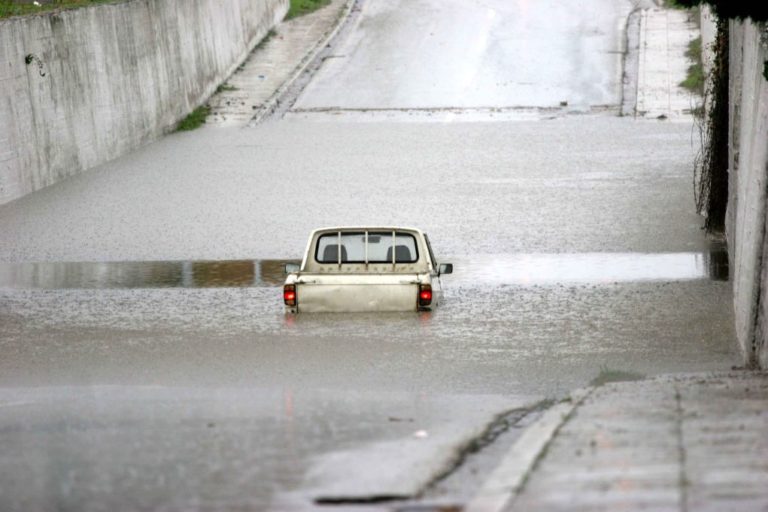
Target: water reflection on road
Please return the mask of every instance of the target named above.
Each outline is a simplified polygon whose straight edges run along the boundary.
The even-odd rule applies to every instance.
[[[456,265],[456,274],[449,277],[450,282],[522,285],[564,283],[597,283],[688,280],[695,279],[728,280],[728,255],[721,247],[706,252],[641,254],[624,253],[542,254],[484,255],[468,258],[451,259]],[[264,259],[260,260],[196,261],[78,262],[55,262],[8,264],[0,264],[0,287],[45,289],[166,288],[200,288],[280,286],[285,278],[284,269],[286,263],[300,263],[296,260]]]
[[[298,263],[298,260],[266,260],[191,261],[145,261],[123,262],[54,262],[7,264],[0,264],[0,287],[47,289],[72,289],[149,288],[199,288],[277,286],[285,279],[284,269],[285,263]]]

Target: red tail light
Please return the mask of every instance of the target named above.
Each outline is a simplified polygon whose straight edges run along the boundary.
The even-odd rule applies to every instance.
[[[284,293],[283,291],[284,301],[285,305],[290,306],[295,306],[297,301],[297,297],[295,285],[291,284],[285,284],[284,287]]]
[[[419,306],[427,306],[431,305],[432,299],[432,288],[430,284],[421,284],[419,287],[419,294],[418,299]]]

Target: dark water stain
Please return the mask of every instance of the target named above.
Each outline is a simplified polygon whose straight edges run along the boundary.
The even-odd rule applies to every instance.
[[[728,281],[728,254],[723,250],[717,249],[709,252],[685,253],[606,253],[479,255],[471,258],[457,258],[453,260],[456,265],[454,274],[443,278],[445,283],[466,284],[487,283],[491,284],[530,285],[561,283],[602,283],[648,281],[674,281],[700,279]],[[285,278],[284,268],[286,263],[301,263],[293,259],[265,259],[259,260],[197,261],[79,262],[9,263],[0,264],[0,287],[11,288],[53,289],[188,288],[245,287],[281,286]]]

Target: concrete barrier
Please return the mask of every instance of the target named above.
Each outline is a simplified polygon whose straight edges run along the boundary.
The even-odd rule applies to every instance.
[[[287,13],[288,0],[132,0],[78,9],[0,20],[0,205],[123,154],[160,136],[205,100],[215,89],[247,56],[250,51]]]
[[[734,307],[737,336],[748,364],[759,364],[764,368],[768,367],[768,254],[766,231],[766,187],[768,183],[768,80],[763,76],[764,64],[768,59],[768,40],[764,37],[765,25],[750,22],[730,21],[729,81],[729,199],[726,230],[733,273]]]

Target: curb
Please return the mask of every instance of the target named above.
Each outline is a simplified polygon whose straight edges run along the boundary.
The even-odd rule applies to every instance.
[[[559,403],[552,407],[537,421],[526,429],[510,449],[501,462],[491,474],[479,492],[464,508],[464,512],[500,512],[509,506],[514,498],[520,491],[549,444],[576,409],[596,389],[593,387],[576,390],[569,395],[570,401]]]
[[[352,11],[358,0],[348,0],[342,13],[337,20],[335,25],[328,35],[320,40],[305,56],[296,68],[294,72],[270,97],[257,111],[255,115],[251,118],[245,126],[250,127],[254,126],[276,111],[280,104],[280,100],[283,96],[312,63],[314,63],[321,52],[333,40],[349,18]]]

